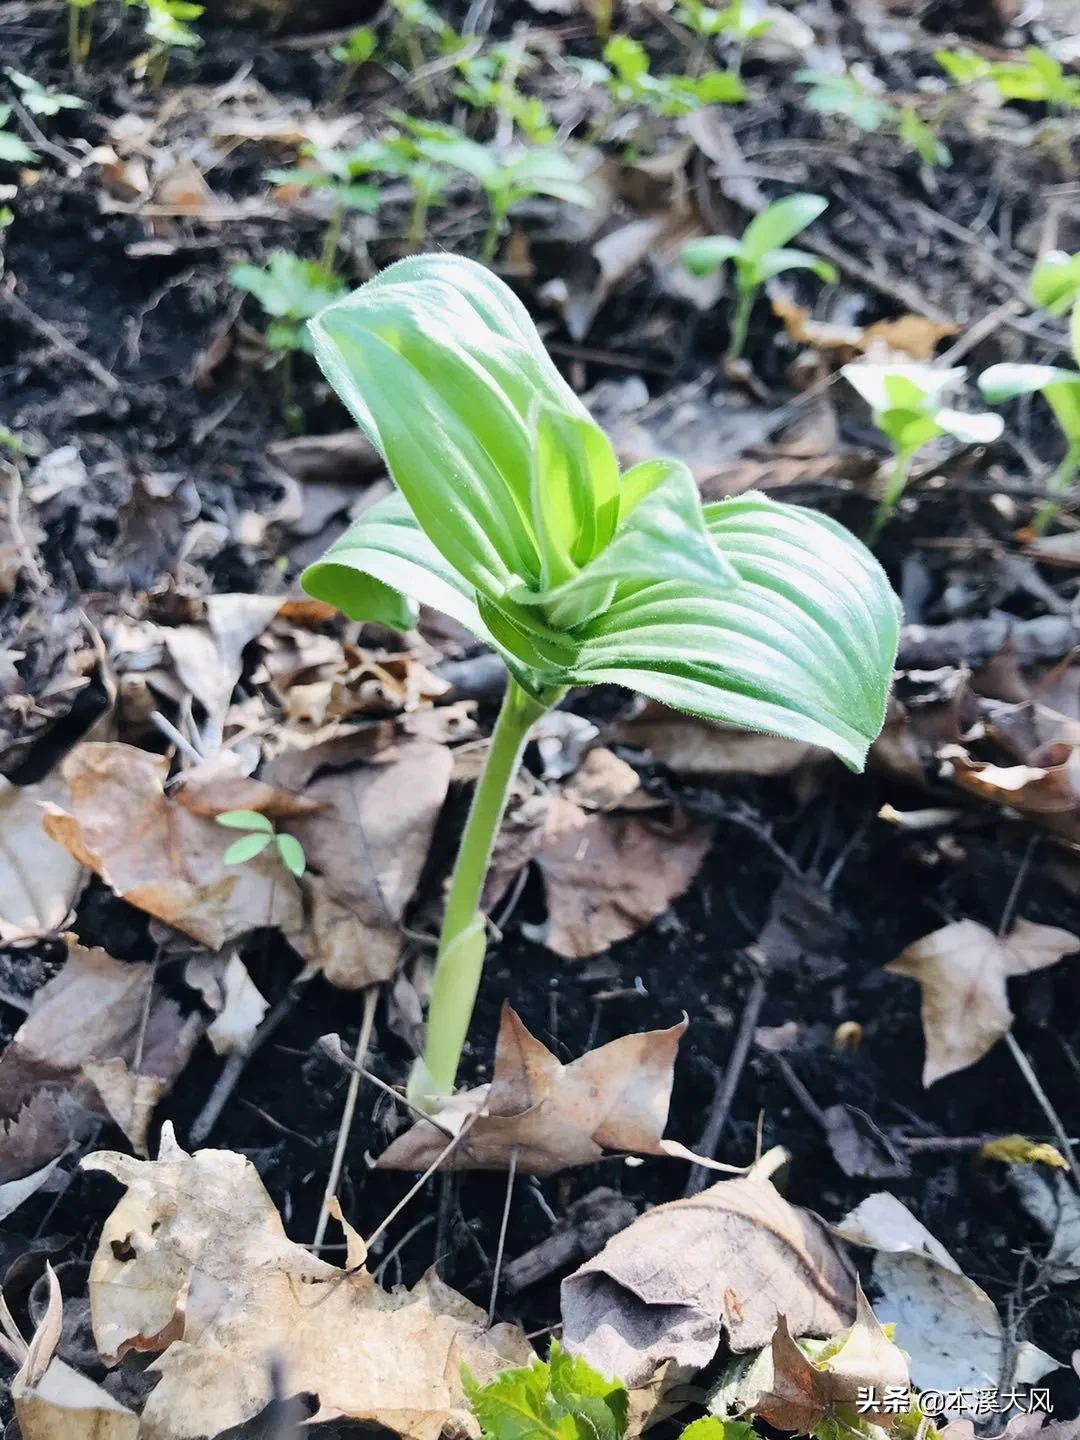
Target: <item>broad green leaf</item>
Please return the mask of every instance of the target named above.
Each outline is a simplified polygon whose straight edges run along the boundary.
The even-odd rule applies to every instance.
[[[287,834],[279,834],[275,836],[278,852],[281,860],[284,865],[297,879],[304,874],[306,869],[306,858],[302,845],[294,836]]]
[[[395,493],[366,510],[321,559],[306,569],[301,580],[307,593],[337,607],[352,619],[376,621],[398,630],[408,630],[415,624],[417,601],[448,615],[487,643],[493,641],[478,611],[472,587],[468,585],[419,526],[403,495]]]
[[[741,239],[741,254],[749,262],[760,263],[768,253],[786,245],[793,238],[804,230],[828,208],[828,202],[824,197],[806,193],[797,193],[771,204],[750,222]]]
[[[382,454],[420,524],[457,572],[479,591],[496,598],[517,582],[537,582],[540,571],[539,553],[530,523],[532,463],[529,416],[536,399],[587,419],[587,412],[551,362],[523,305],[485,267],[456,257],[432,255],[399,262],[344,300],[328,308],[310,325],[316,356],[339,395]]]
[[[1030,293],[1036,304],[1054,313],[1061,313],[1080,296],[1080,253],[1072,255],[1059,251],[1051,251],[1042,258],[1033,269],[1030,281]]]
[[[554,1339],[550,1345],[548,1365],[550,1391],[555,1401],[571,1414],[584,1420],[595,1429],[596,1440],[618,1440],[625,1434],[628,1423],[629,1397],[625,1386],[619,1380],[609,1380],[599,1374],[581,1358],[571,1355]]]
[[[609,543],[618,522],[620,498],[618,464],[608,438],[594,423],[551,406],[540,406],[535,420],[531,509],[542,562],[540,582],[548,590],[572,578]]]
[[[1001,364],[991,367],[980,376],[978,383],[984,398],[990,403],[996,404],[1033,393],[1042,393],[1050,405],[1062,430],[1071,441],[1080,440],[1080,372],[1050,366]]]
[[[957,411],[948,407],[943,407],[934,412],[934,421],[941,430],[965,444],[987,445],[998,439],[1003,432],[1004,422],[999,415],[988,413],[975,414]]]
[[[739,255],[741,250],[740,240],[733,236],[717,236],[699,237],[687,242],[681,252],[682,263],[689,273],[696,276],[704,276],[710,274],[723,264]]]
[[[274,828],[271,821],[262,813],[250,810],[234,810],[221,813],[214,817],[216,823],[227,828],[231,828],[263,832],[272,834]]]
[[[835,751],[851,768],[859,769],[882,724],[898,637],[899,606],[880,564],[843,527],[815,513],[754,495],[705,507],[706,523],[717,547],[743,583],[708,594],[697,587],[676,582],[620,587],[610,608],[589,625],[570,683],[617,683],[668,704],[719,721],[825,746]]]
[[[486,1385],[479,1386],[463,1366],[462,1371],[463,1385],[471,1407],[486,1440],[596,1440],[581,1423],[553,1401],[548,1389],[548,1366],[538,1363],[529,1367],[508,1368],[498,1371]]]
[[[838,278],[838,272],[831,263],[810,253],[797,249],[779,248],[764,255],[754,266],[754,272],[757,284],[762,284],[782,273],[795,269],[803,269],[810,270],[826,283],[835,284]]]
[[[265,850],[267,846],[271,844],[273,838],[271,834],[255,832],[244,835],[229,846],[224,855],[224,863],[228,865],[236,865],[244,863],[256,857]]]
[[[234,266],[230,272],[231,284],[254,295],[268,315],[281,319],[303,320],[316,315],[329,304],[341,296],[344,287],[333,275],[315,262],[304,260],[290,252],[280,250],[273,253],[265,267],[243,264]]]

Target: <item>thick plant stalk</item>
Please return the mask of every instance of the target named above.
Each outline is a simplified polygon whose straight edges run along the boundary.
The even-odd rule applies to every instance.
[[[485,765],[475,792],[451,880],[433,978],[424,1054],[414,1067],[408,1087],[409,1100],[426,1109],[452,1092],[477,993],[486,945],[485,918],[480,910],[480,899],[499,827],[530,729],[558,698],[557,693],[548,700],[536,700],[510,676]]]
[[[914,456],[913,452],[897,455],[894,467],[867,536],[867,544],[872,546],[878,538],[882,530],[891,518],[898,502],[906,486]]]
[[[1080,443],[1070,445],[1050,484],[1050,493],[1055,496],[1068,488],[1080,467]],[[1034,535],[1041,536],[1057,513],[1058,503],[1056,499],[1049,499],[1043,503],[1032,522],[1031,530]]]

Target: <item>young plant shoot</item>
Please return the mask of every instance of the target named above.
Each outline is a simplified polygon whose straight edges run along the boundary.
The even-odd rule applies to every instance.
[[[351,413],[385,458],[399,492],[370,508],[302,579],[306,590],[349,614],[404,629],[414,624],[418,601],[458,620],[504,659],[510,677],[454,866],[433,981],[425,1050],[409,1082],[414,1101],[429,1107],[452,1090],[478,987],[485,946],[481,891],[510,788],[532,725],[574,685],[616,684],[713,720],[829,747],[857,770],[882,723],[898,633],[898,605],[880,565],[845,529],[827,518],[752,494],[703,508],[693,476],[681,462],[651,459],[621,474],[611,444],[551,361],[525,308],[499,279],[475,262],[438,253],[400,261],[310,322],[316,359]]]
[[[874,422],[893,446],[894,465],[867,537],[872,545],[892,516],[903,492],[916,454],[928,442],[946,433],[964,444],[989,444],[1000,436],[1004,427],[1000,417],[989,413],[969,414],[942,405],[940,395],[963,381],[967,372],[963,367],[939,371],[928,365],[912,364],[891,365],[860,363],[843,366],[842,374],[872,409]]]
[[[226,865],[244,864],[262,854],[272,843],[280,861],[291,874],[298,878],[306,871],[306,858],[300,842],[293,836],[276,832],[271,820],[262,813],[248,810],[233,810],[216,815],[216,823],[223,827],[246,832],[228,847],[223,858]]]
[[[1051,495],[1055,497],[1068,488],[1080,468],[1080,371],[1035,364],[999,364],[991,367],[979,377],[980,390],[987,403],[998,404],[1026,395],[1041,393],[1049,405],[1065,439],[1065,454],[1050,482]],[[1050,252],[1033,270],[1030,287],[1033,300],[1051,313],[1059,315],[1071,310],[1070,325],[1071,347],[1076,364],[1080,368],[1080,253],[1070,256],[1062,252]],[[1030,528],[1035,535],[1042,535],[1057,513],[1058,500],[1050,497],[1039,509]]]
[[[788,270],[809,269],[827,283],[835,283],[838,274],[831,264],[805,251],[786,247],[788,242],[802,231],[826,210],[828,202],[820,196],[798,193],[771,204],[749,223],[740,240],[730,236],[709,236],[689,241],[682,250],[682,263],[693,276],[708,275],[729,260],[735,264],[736,296],[727,351],[728,358],[734,360],[741,356],[745,347],[750,319],[757,293],[767,281]]]

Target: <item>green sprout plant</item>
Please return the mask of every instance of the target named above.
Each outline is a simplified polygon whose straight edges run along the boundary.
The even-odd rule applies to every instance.
[[[1040,508],[1029,527],[1035,535],[1042,535],[1057,513],[1059,495],[1067,489],[1080,469],[1080,371],[1039,364],[998,364],[983,372],[978,381],[984,399],[990,404],[1000,404],[1026,395],[1041,394],[1048,404],[1065,440],[1065,454],[1050,481],[1051,496]],[[1070,335],[1072,352],[1076,365],[1080,368],[1080,253],[1071,256],[1062,252],[1050,252],[1035,266],[1030,283],[1031,298],[1052,314],[1059,315],[1070,312]]]
[[[481,975],[487,931],[479,901],[496,836],[530,730],[575,685],[616,684],[704,718],[830,747],[851,768],[860,769],[882,723],[898,634],[899,608],[881,566],[847,530],[823,516],[753,494],[703,507],[692,473],[680,461],[652,459],[621,473],[612,446],[550,359],[524,306],[495,274],[476,262],[445,254],[425,254],[397,262],[309,324],[316,358],[340,398],[386,460],[397,492],[369,509],[303,578],[305,590],[350,615],[408,630],[422,602],[451,616],[501,656],[509,672],[505,694],[454,864],[434,971],[425,1049],[410,1078],[410,1095],[430,1110],[452,1090]]]
[[[79,97],[58,91],[51,87],[46,87],[34,78],[7,67],[5,72],[11,82],[19,92],[22,102],[31,113],[43,117],[53,117],[63,110],[80,109],[85,108],[86,102]]]
[[[149,47],[134,60],[133,72],[137,78],[147,78],[154,87],[159,88],[164,83],[170,58],[177,51],[195,52],[205,43],[188,22],[196,20],[203,14],[204,6],[189,0],[125,0],[129,6],[138,5],[144,10],[143,29]]]
[[[272,845],[281,863],[297,879],[306,871],[306,857],[300,842],[291,835],[277,832],[271,820],[264,813],[248,810],[233,810],[218,814],[215,818],[217,825],[246,832],[228,847],[223,858],[226,865],[239,865],[251,861]]]
[[[9,104],[0,104],[0,163],[21,164],[33,162],[37,157],[36,152],[17,135],[8,129],[12,108]]]
[[[604,84],[616,113],[637,105],[661,116],[676,117],[688,114],[706,105],[717,103],[736,103],[745,99],[745,88],[739,76],[732,72],[715,70],[696,76],[677,74],[655,76],[651,73],[649,57],[644,47],[629,35],[615,35],[603,46],[603,65],[592,61],[582,74]]]
[[[92,16],[96,0],[67,0],[67,44],[69,63],[73,69],[77,69],[86,63],[89,57],[92,45]]]
[[[556,131],[546,104],[538,96],[526,95],[517,86],[516,77],[525,61],[517,47],[510,45],[493,45],[486,51],[476,56],[464,55],[456,65],[462,80],[453,88],[455,96],[473,109],[481,112],[488,111],[507,117],[530,145],[548,145],[555,139]]]
[[[741,68],[744,49],[750,42],[768,33],[775,23],[771,8],[757,0],[734,0],[723,8],[712,7],[701,0],[685,0],[676,10],[674,18],[699,37],[700,47],[697,55],[691,65],[691,69],[697,70],[704,60],[710,42],[722,37],[732,42],[734,49],[734,69],[737,74]]]
[[[293,402],[293,351],[312,353],[311,337],[304,323],[342,295],[346,289],[339,279],[317,262],[305,260],[291,252],[280,250],[273,253],[264,267],[245,262],[231,268],[229,279],[234,286],[254,296],[270,320],[264,338],[268,350],[276,353],[282,376],[282,411],[289,429],[299,430],[303,417]]]
[[[436,108],[436,98],[427,73],[428,58],[424,41],[434,41],[439,56],[452,56],[463,48],[464,40],[427,0],[391,0],[392,8],[397,18],[391,32],[390,45],[403,54],[408,63],[408,78],[418,89],[426,109],[430,111]]]
[[[303,151],[305,163],[299,166],[266,172],[265,179],[272,184],[311,190],[326,190],[332,198],[332,206],[320,256],[320,264],[324,271],[333,271],[345,216],[350,209],[372,214],[378,210],[380,199],[379,187],[362,181],[360,177],[371,173],[375,162],[360,150],[350,152],[308,145]]]
[[[342,66],[338,87],[338,96],[344,96],[348,91],[359,68],[372,58],[376,50],[377,42],[375,31],[369,26],[360,26],[353,30],[345,40],[332,46],[329,51],[330,58]]]
[[[934,52],[934,58],[958,86],[965,87],[988,84],[995,89],[1002,100],[1041,103],[1060,110],[1080,108],[1080,76],[1066,75],[1060,61],[1037,46],[1025,48],[1023,60],[992,62],[970,51],[951,51],[940,49]]]
[[[522,1440],[526,1436],[556,1440],[622,1440],[628,1429],[629,1395],[621,1381],[605,1379],[583,1360],[570,1355],[556,1340],[552,1340],[547,1362],[536,1361],[529,1366],[501,1369],[485,1385],[480,1385],[463,1365],[462,1382],[468,1402],[486,1440]]]
[[[970,414],[945,406],[942,402],[942,394],[962,383],[967,373],[964,367],[943,370],[920,364],[884,364],[859,363],[842,366],[842,374],[871,409],[875,425],[891,443],[895,459],[867,539],[872,545],[892,516],[906,486],[915,456],[930,441],[946,434],[964,444],[989,445],[1001,435],[1004,424],[999,416],[988,413]]]
[[[951,152],[938,137],[934,129],[922,119],[911,104],[894,106],[872,90],[855,74],[849,71],[838,72],[804,69],[796,72],[795,79],[809,87],[806,96],[807,107],[817,113],[845,118],[858,128],[870,133],[891,131],[906,148],[916,153],[925,165],[948,166],[953,162]]]
[[[418,155],[441,167],[461,170],[476,180],[486,195],[490,210],[490,219],[480,247],[480,257],[486,264],[493,259],[508,215],[515,205],[533,196],[542,195],[587,208],[594,204],[594,194],[582,183],[577,165],[561,151],[545,147],[527,147],[513,159],[505,159],[495,150],[463,135],[452,127],[400,115],[396,117],[411,133]]]
[[[689,241],[682,250],[682,264],[692,275],[708,275],[730,260],[735,266],[736,294],[727,353],[729,360],[738,359],[743,353],[754,303],[760,289],[769,280],[791,269],[808,269],[828,284],[838,279],[835,266],[803,250],[787,248],[787,242],[799,234],[826,210],[828,203],[822,196],[798,193],[772,203],[750,222],[740,239],[730,236],[709,236]]]

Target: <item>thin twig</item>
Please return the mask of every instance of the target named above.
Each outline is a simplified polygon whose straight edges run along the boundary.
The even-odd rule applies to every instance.
[[[477,1117],[475,1113],[466,1118],[460,1130],[449,1142],[409,1190],[380,1223],[368,1238],[365,1245],[369,1251],[377,1238],[382,1234],[422,1188],[426,1182],[468,1133],[474,1121]]]
[[[265,1016],[246,1049],[229,1056],[206,1102],[190,1128],[189,1141],[194,1146],[201,1144],[216,1124],[226,1104],[251,1058],[287,1017],[296,1003],[306,982],[301,979],[293,982],[282,997]]]
[[[755,963],[751,986],[743,1011],[738,1032],[721,1085],[717,1088],[709,1115],[697,1147],[698,1152],[713,1159],[724,1128],[729,1117],[737,1088],[747,1061],[766,993],[766,983],[762,973]],[[710,1172],[699,1165],[691,1168],[684,1194],[688,1196],[698,1193],[710,1180]]]
[[[54,326],[27,306],[8,286],[0,290],[0,301],[22,322],[51,344],[55,349],[84,368],[90,375],[112,393],[119,393],[122,388],[120,381],[94,358],[75,345]]]
[[[327,1057],[343,1068],[355,1073],[407,1109],[419,1120],[431,1125],[449,1138],[453,1133],[444,1125],[413,1102],[404,1094],[385,1082],[381,1078],[346,1055],[341,1045],[340,1037],[335,1034],[321,1036],[317,1043]]]
[[[516,1144],[511,1151],[507,1179],[507,1183],[492,1280],[486,1326],[490,1329],[494,1322],[509,1217],[518,1161],[519,1148]]]
[[[195,764],[201,764],[204,757],[170,721],[159,711],[155,710],[150,713],[149,718],[159,731],[177,747],[189,759]]]
[[[351,1070],[338,1135],[323,1197],[312,1247],[317,1253],[322,1244],[329,1219],[330,1200],[337,1194],[360,1087],[361,1074],[359,1068]],[[364,1014],[354,1057],[358,1068],[366,1055],[371,1036],[378,993],[377,986],[369,986],[364,995]]]

